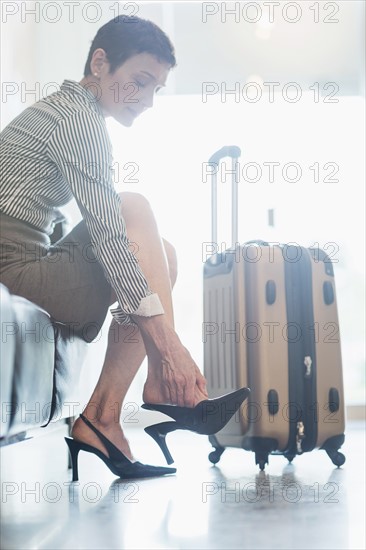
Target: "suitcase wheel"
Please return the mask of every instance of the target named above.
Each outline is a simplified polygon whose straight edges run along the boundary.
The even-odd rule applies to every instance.
[[[321,449],[325,450],[334,465],[338,467],[342,466],[346,462],[346,457],[338,450],[344,442],[345,438],[344,434],[340,434],[330,438],[326,440]]]
[[[255,455],[255,460],[256,464],[258,464],[261,471],[262,471],[265,469],[265,465],[268,464],[268,453],[260,452],[256,452]]]
[[[225,449],[226,448],[220,447],[218,447],[208,455],[208,457],[211,463],[215,464],[218,463]]]
[[[296,455],[294,454],[285,454],[285,457],[288,461],[290,463],[292,462]]]
[[[345,462],[346,461],[346,457],[340,452],[336,452],[333,454],[332,452],[332,456],[330,455],[329,455],[334,465],[335,465],[338,467],[342,466]]]

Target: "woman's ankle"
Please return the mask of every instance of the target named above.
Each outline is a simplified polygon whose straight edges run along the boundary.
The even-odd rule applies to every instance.
[[[125,435],[121,425],[114,422],[99,423],[99,420],[93,420],[93,417],[87,418],[93,425],[96,428],[116,446],[121,452],[131,460],[135,460],[130,448],[128,440]],[[109,456],[108,452],[102,441],[100,439],[81,418],[77,418],[73,426],[71,432],[71,436],[75,439],[88,444],[98,449],[107,456]],[[84,417],[85,410],[83,414]]]
[[[120,425],[120,414],[121,409],[120,405],[116,402],[112,405],[96,403],[95,401],[88,403],[84,410],[82,414],[92,423],[101,426],[99,427],[109,428],[115,424]]]

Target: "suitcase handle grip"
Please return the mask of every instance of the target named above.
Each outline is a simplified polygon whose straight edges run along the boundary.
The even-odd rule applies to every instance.
[[[213,164],[218,165],[221,159],[228,157],[232,157],[232,236],[232,246],[235,246],[238,239],[238,163],[238,159],[241,155],[241,149],[237,146],[224,146],[210,157],[209,164]],[[217,193],[217,170],[212,171],[211,211],[211,235],[212,243],[217,243]]]
[[[209,160],[209,163],[219,163],[221,159],[226,158],[224,157],[239,158],[241,155],[241,149],[237,146],[224,146],[219,150],[212,155]]]

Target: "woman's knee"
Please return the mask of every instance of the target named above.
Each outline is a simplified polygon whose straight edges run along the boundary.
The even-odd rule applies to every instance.
[[[136,222],[140,223],[143,219],[145,226],[147,220],[146,216],[149,216],[150,220],[150,228],[156,228],[156,221],[148,199],[143,195],[139,193],[129,192],[120,192],[122,213],[122,214],[129,228],[134,226]],[[172,287],[174,286],[177,278],[177,257],[175,249],[173,245],[164,239],[162,239],[168,264],[169,273]]]
[[[134,216],[137,214],[141,215],[142,211],[143,213],[153,215],[152,209],[148,200],[145,196],[139,193],[131,192],[120,192],[119,195],[121,199],[121,206],[122,212],[125,217]]]
[[[163,243],[167,259],[170,278],[172,287],[174,286],[177,278],[178,272],[178,266],[176,250],[172,244],[164,239],[163,238]]]

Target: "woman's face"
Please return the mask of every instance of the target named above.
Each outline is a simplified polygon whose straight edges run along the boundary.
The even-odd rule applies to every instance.
[[[92,77],[97,78],[97,89],[99,97],[99,103],[103,110],[106,117],[111,116],[117,121],[125,126],[131,126],[135,118],[148,108],[152,107],[155,93],[164,86],[171,66],[166,62],[161,63],[153,55],[146,53],[137,54],[131,57],[111,74],[109,72],[109,63],[103,50],[95,50],[91,64]]]

